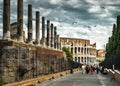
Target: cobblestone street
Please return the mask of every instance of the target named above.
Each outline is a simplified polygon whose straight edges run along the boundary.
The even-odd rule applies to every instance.
[[[71,74],[58,78],[47,81],[44,82],[36,85],[37,86],[120,86],[120,82],[117,81],[113,79],[107,75],[102,75],[101,73],[97,74],[96,73],[90,74],[83,74],[79,71],[80,72],[76,72],[72,74]]]

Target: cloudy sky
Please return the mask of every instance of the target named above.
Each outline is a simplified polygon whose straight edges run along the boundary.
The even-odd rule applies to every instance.
[[[97,44],[97,49],[101,49],[106,42],[107,44],[108,39],[111,35],[113,23],[116,23],[116,18],[120,13],[120,0],[24,0],[24,24],[27,25],[27,13],[28,7],[27,9],[28,4],[32,4],[33,8],[33,31],[35,31],[35,11],[40,11],[40,15],[43,16],[45,16],[46,20],[50,20],[56,27],[57,25],[57,30],[60,37],[68,37],[85,39],[89,39],[91,42],[91,44],[96,42]],[[17,0],[11,0],[11,23],[16,22],[17,20]],[[0,35],[2,35],[2,22],[3,4],[3,0],[0,0]]]

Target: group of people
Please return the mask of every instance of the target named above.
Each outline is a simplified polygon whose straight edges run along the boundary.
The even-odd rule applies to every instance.
[[[100,70],[98,66],[94,66],[90,65],[92,66],[87,65],[85,66],[84,64],[84,67],[82,67],[83,72],[85,69],[86,74],[91,73],[91,74],[96,71],[97,75],[98,74]]]

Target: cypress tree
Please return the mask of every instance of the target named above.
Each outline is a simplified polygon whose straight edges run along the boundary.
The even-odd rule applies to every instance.
[[[120,66],[118,66],[120,62],[120,56],[119,58],[120,48],[120,15],[118,15],[117,18],[116,24],[113,24],[113,28],[111,37],[109,37],[108,42],[106,45],[106,50],[105,59],[106,57],[105,61],[107,65],[108,68],[112,68],[112,65],[115,64],[116,68],[118,68],[119,70]]]
[[[118,15],[117,18],[117,44],[118,42],[117,46],[119,50],[120,48],[120,15]]]

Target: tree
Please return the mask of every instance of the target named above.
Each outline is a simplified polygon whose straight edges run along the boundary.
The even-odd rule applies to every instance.
[[[111,37],[109,37],[108,42],[106,46],[106,52],[105,57],[105,61],[104,61],[106,65],[108,68],[112,68],[113,63],[114,64],[116,68],[120,69],[119,62],[120,64],[119,52],[120,54],[120,15],[117,16],[117,20],[116,24],[113,24],[113,29]]]
[[[3,78],[0,76],[0,86],[3,86],[4,84]]]
[[[69,48],[63,47],[62,50],[63,51],[66,53],[67,59],[70,64],[70,73],[73,73],[74,62],[73,61],[73,55],[69,50]]]
[[[63,47],[62,50],[63,51],[66,53],[67,59],[69,61],[73,61],[73,55],[69,50],[69,48]]]

